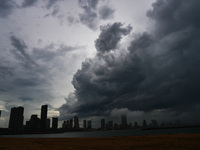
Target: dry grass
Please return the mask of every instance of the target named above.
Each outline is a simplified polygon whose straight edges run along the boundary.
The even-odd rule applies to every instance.
[[[155,149],[174,150],[193,149],[195,150],[200,149],[200,134],[183,134],[181,135],[159,135],[143,136],[121,137],[94,138],[0,138],[0,150],[41,150],[80,150],[89,149],[102,150],[100,149],[107,150],[113,149],[118,150],[127,150],[132,149],[137,150],[135,149],[146,150],[157,150]]]

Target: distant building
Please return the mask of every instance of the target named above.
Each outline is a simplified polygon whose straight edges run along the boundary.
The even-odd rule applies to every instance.
[[[88,129],[91,129],[92,127],[92,123],[90,119],[87,123],[88,125]]]
[[[41,108],[41,129],[46,129],[47,125],[47,116],[48,106],[46,105],[42,105]]]
[[[52,129],[56,130],[58,127],[58,118],[57,117],[53,117],[52,120]]]
[[[101,129],[105,129],[105,119],[101,119]]]
[[[113,129],[113,121],[108,121],[108,123],[106,125],[106,129],[111,130]]]
[[[36,130],[40,128],[41,121],[38,117],[38,116],[34,114],[31,116],[31,118],[28,123],[27,125],[26,123],[26,127],[27,129]]]
[[[79,121],[77,116],[74,116],[74,128],[77,129],[79,128]]]
[[[118,129],[118,124],[116,123],[114,123],[114,129]]]
[[[121,127],[122,129],[126,129],[127,127],[127,122],[126,115],[121,115]]]
[[[62,124],[62,128],[65,129],[67,128],[67,121],[65,119]]]
[[[69,128],[73,128],[73,119],[70,119],[69,122]]]
[[[144,119],[142,124],[144,128],[145,126],[146,128],[147,124],[146,119],[145,121]]]
[[[151,120],[152,126],[155,127],[157,126],[157,120]]]
[[[134,127],[137,128],[138,127],[138,123],[136,122],[134,122]]]
[[[50,118],[47,118],[47,122],[46,127],[47,129],[51,129],[50,128],[51,121]]]
[[[86,120],[83,120],[83,128],[84,128],[88,127],[86,125]]]
[[[9,123],[9,128],[14,131],[19,131],[23,130],[23,122],[24,118],[23,114],[24,112],[24,108],[20,106],[21,107],[15,107],[11,108],[10,118]]]

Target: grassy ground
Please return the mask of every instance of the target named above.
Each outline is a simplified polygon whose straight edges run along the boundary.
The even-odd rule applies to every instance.
[[[0,138],[0,150],[38,150],[75,150],[93,149],[98,150],[108,150],[112,149],[117,150],[127,150],[131,149],[138,150],[136,149],[143,150],[155,150],[159,149],[166,150],[174,150],[193,149],[195,150],[200,149],[200,134],[180,134],[178,135],[157,135],[143,136],[121,137],[94,138]]]

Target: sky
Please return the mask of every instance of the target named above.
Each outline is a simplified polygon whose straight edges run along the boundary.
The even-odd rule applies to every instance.
[[[144,119],[148,121],[155,119],[162,121],[172,121],[179,120],[196,124],[200,124],[200,97],[199,93],[200,85],[200,54],[199,50],[200,44],[200,14],[198,6],[200,6],[200,1],[175,0],[86,0],[0,0],[0,110],[2,111],[0,121],[0,127],[7,127],[11,108],[19,106],[24,106],[24,122],[29,120],[32,114],[37,114],[40,118],[40,113],[41,105],[48,104],[48,118],[58,116],[60,121],[71,119],[75,114],[81,119],[90,119],[97,122],[102,118],[113,120],[119,123],[121,114],[126,114],[129,122],[138,121],[139,125]]]

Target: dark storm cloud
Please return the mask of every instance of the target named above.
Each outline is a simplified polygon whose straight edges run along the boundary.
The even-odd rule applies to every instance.
[[[25,7],[30,7],[34,6],[37,2],[39,0],[24,0],[22,3],[22,7],[27,8]]]
[[[129,26],[125,28],[121,27],[124,25],[121,23],[115,23],[111,25],[103,26],[101,28],[101,34],[100,34],[98,39],[95,42],[95,46],[98,52],[108,52],[113,49],[116,49],[117,45],[120,40],[122,36],[122,35],[126,35],[129,34],[132,29],[132,28],[133,27]]]
[[[107,20],[105,19],[110,19],[114,17],[114,14],[115,10],[108,6],[102,6],[99,10],[99,15],[100,19]]]
[[[182,117],[181,119],[187,118],[191,115],[199,119],[200,109],[199,95],[200,83],[200,54],[199,50],[200,44],[200,11],[198,8],[200,1],[176,0],[158,0],[152,4],[152,10],[147,11],[147,15],[154,21],[153,30],[145,33],[135,35],[127,50],[122,50],[108,51],[115,48],[122,35],[127,35],[130,31],[126,28],[121,28],[121,25],[117,25],[117,31],[113,31],[114,34],[109,35],[110,31],[108,30],[112,25],[102,31],[96,42],[96,47],[98,51],[107,52],[98,54],[92,59],[88,59],[82,63],[82,68],[74,75],[72,83],[75,89],[75,100],[74,104],[68,104],[69,99],[66,99],[66,103],[60,109],[61,116],[64,117],[66,112],[71,112],[76,113],[81,116],[89,116],[102,115],[115,109],[119,109],[126,108],[131,111],[152,112],[156,111],[165,114],[165,112],[173,112],[169,114],[178,114],[169,117]],[[99,39],[102,41],[97,44]],[[113,40],[117,42],[109,42]],[[119,29],[123,31],[118,32]]]
[[[11,0],[0,0],[0,17],[5,18],[9,16],[11,14],[13,10],[16,6],[15,2]]]
[[[11,43],[14,48],[12,51],[12,52],[16,57],[18,59],[21,61],[24,61],[22,62],[26,64],[23,64],[28,67],[28,66],[30,67],[32,65],[36,65],[36,64],[31,58],[27,52],[28,47],[27,46],[24,42],[24,41],[21,40],[15,36],[12,36],[10,37]]]

